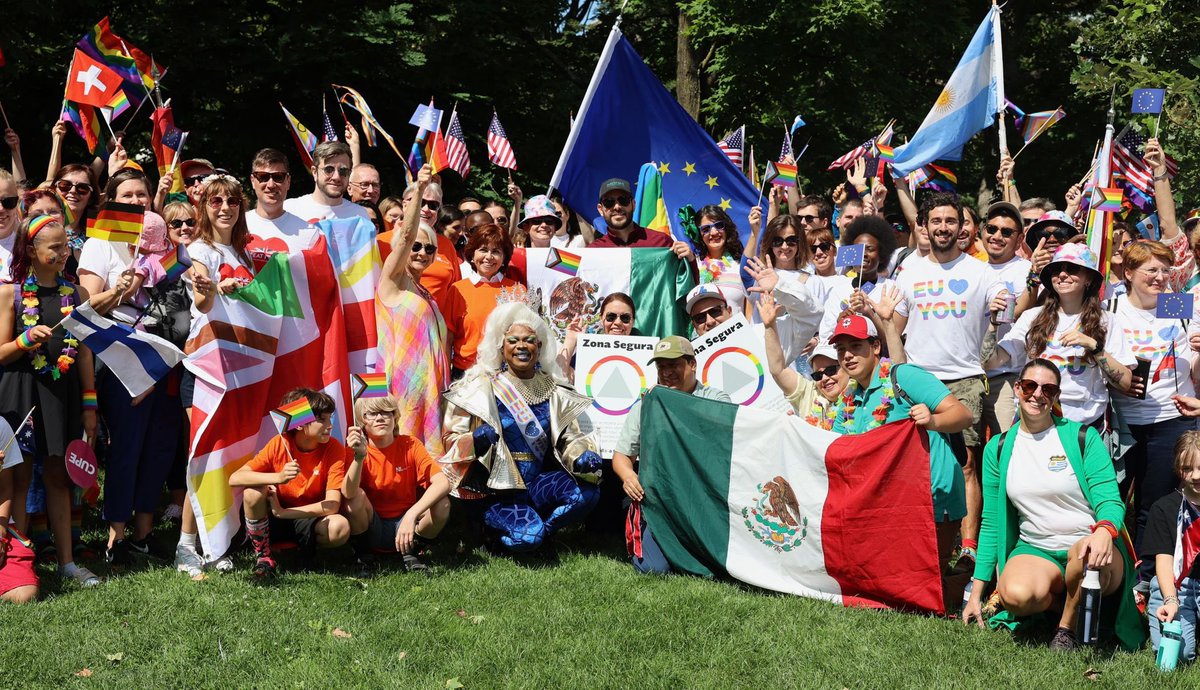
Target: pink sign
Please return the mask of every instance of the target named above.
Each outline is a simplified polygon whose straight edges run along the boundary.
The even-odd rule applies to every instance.
[[[82,440],[76,440],[68,445],[64,459],[69,476],[76,485],[82,488],[87,489],[97,485],[97,475],[98,471],[97,462],[94,452],[87,442]]]

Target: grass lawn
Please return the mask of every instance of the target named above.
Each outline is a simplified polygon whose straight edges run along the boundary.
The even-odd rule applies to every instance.
[[[1200,687],[1200,670],[1190,668],[1166,677],[1155,670],[1150,651],[1128,654],[1107,649],[1063,655],[1046,650],[1043,639],[1027,641],[966,628],[956,622],[900,613],[842,609],[829,604],[690,577],[637,576],[622,558],[623,545],[611,538],[598,547],[589,534],[564,534],[556,555],[515,560],[474,551],[459,555],[447,544],[429,561],[439,567],[433,578],[387,570],[370,580],[358,580],[335,558],[303,573],[292,566],[276,585],[258,586],[248,581],[249,556],[239,557],[239,571],[194,581],[164,566],[139,569],[87,591],[63,583],[43,568],[44,601],[24,607],[0,606],[6,651],[0,664],[0,688],[269,688],[501,688],[832,688],[1113,687],[1117,688]]]

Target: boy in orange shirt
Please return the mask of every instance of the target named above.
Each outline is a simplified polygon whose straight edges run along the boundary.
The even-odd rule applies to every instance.
[[[229,480],[230,487],[244,487],[243,503],[247,532],[255,550],[256,562],[252,572],[258,578],[271,578],[277,574],[277,566],[270,553],[271,534],[293,537],[304,552],[311,554],[316,547],[332,548],[345,544],[351,532],[347,519],[338,514],[345,466],[352,455],[338,441],[331,439],[331,416],[335,408],[334,401],[325,393],[305,388],[297,388],[286,394],[281,401],[282,406],[306,397],[317,420],[277,435],[246,464],[233,473]],[[346,441],[353,450],[353,457],[360,458],[366,454],[365,439],[359,427],[349,427]]]
[[[398,434],[397,404],[391,396],[359,399],[355,404],[356,422],[362,426],[369,440],[365,457],[349,461],[342,486],[343,512],[349,521],[351,543],[364,570],[369,570],[374,564],[372,549],[396,550],[402,554],[406,570],[423,572],[427,568],[416,555],[419,550],[433,541],[448,521],[450,482],[419,440],[411,436]]]

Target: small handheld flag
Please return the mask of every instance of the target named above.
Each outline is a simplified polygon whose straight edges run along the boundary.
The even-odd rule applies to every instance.
[[[86,223],[86,237],[113,242],[121,242],[131,244],[137,244],[142,231],[145,208],[139,205],[108,202],[90,213]]]
[[[1159,239],[1160,234],[1158,214],[1154,213],[1138,222],[1136,226],[1138,230],[1144,238],[1156,241]]]
[[[1159,88],[1144,88],[1134,90],[1133,95],[1131,112],[1137,114],[1157,114],[1162,112],[1165,93],[1165,89]]]
[[[1160,293],[1157,298],[1156,311],[1156,318],[1175,319],[1192,319],[1195,295],[1186,293]]]
[[[431,105],[419,104],[410,119],[409,124],[416,126],[420,129],[429,131],[433,131],[437,128],[442,114],[441,110],[435,108]]]
[[[796,130],[806,125],[806,123],[799,114],[794,119],[790,129],[790,134],[794,134]]]
[[[352,396],[354,400],[388,397],[389,393],[386,375],[383,371],[359,374],[351,374],[351,380]]]
[[[498,118],[498,115],[494,112],[488,128],[487,143],[489,160],[496,165],[513,170],[517,170],[517,164],[513,150],[506,133]]]
[[[302,397],[270,412],[272,419],[281,434],[318,420],[307,398]]]
[[[312,166],[312,152],[319,142],[316,136],[280,103],[281,108],[288,122],[293,139],[305,167]]]
[[[577,275],[582,257],[562,249],[552,248],[547,255],[545,267],[573,277]]]
[[[776,186],[793,187],[797,187],[797,166],[783,163],[768,162],[766,172],[764,176],[764,183],[768,183]]]
[[[1098,212],[1111,212],[1115,213],[1122,211],[1122,203],[1124,195],[1124,190],[1120,188],[1098,188],[1094,197],[1095,201],[1093,208]]]
[[[835,267],[839,268],[856,267],[861,265],[864,260],[864,245],[858,244],[848,245],[838,247],[835,262]]]
[[[168,280],[174,281],[184,274],[192,265],[192,261],[189,256],[186,247],[182,242],[176,246],[176,250],[165,253],[160,260],[161,265]]]

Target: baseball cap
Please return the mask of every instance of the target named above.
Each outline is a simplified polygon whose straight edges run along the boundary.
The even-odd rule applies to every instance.
[[[846,337],[858,340],[864,340],[871,337],[877,337],[878,333],[873,323],[864,316],[856,314],[844,314],[837,320],[837,325],[829,339],[829,343],[833,345],[840,337]]]
[[[688,294],[686,304],[686,311],[690,313],[695,304],[702,300],[710,298],[716,298],[728,305],[728,301],[722,290],[712,283],[695,286]]]
[[[181,176],[186,177],[190,176],[188,173],[189,168],[206,168],[210,170],[215,170],[215,166],[209,160],[200,158],[201,159],[190,159],[181,163],[179,169]]]
[[[695,351],[690,341],[682,336],[672,335],[659,340],[656,344],[654,348],[653,354],[648,363],[661,359],[671,360],[686,356],[695,357]]]
[[[990,219],[999,216],[1004,216],[1010,218],[1016,222],[1018,229],[1024,230],[1024,221],[1017,206],[1008,201],[998,201],[988,206],[985,218]]]
[[[621,178],[610,178],[601,185],[598,197],[603,198],[605,194],[611,191],[623,191],[631,195],[633,194],[631,184],[626,180]]]

